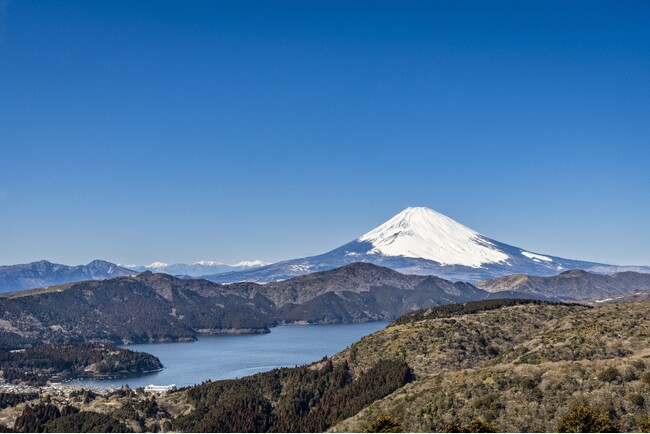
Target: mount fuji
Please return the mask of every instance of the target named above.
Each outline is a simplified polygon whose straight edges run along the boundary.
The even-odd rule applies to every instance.
[[[328,270],[355,262],[367,262],[386,267],[408,274],[433,275],[447,279],[472,282],[514,274],[526,274],[549,277],[574,268],[604,274],[626,271],[632,271],[650,273],[650,266],[618,266],[563,258],[533,252],[493,240],[429,208],[423,207],[412,207],[404,210],[383,224],[347,244],[321,255],[284,261],[248,270],[202,276],[209,280],[221,283],[244,281],[269,282],[281,280],[318,271]]]

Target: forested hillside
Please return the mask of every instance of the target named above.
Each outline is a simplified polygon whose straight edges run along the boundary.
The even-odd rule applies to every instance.
[[[0,367],[1,377],[9,383],[18,382],[43,385],[53,378],[58,381],[79,378],[126,377],[137,375],[162,369],[163,365],[157,357],[146,353],[128,350],[106,343],[81,343],[69,344],[50,344],[37,346],[18,351],[0,351]]]
[[[20,403],[34,397],[3,397],[9,407],[1,412],[17,427],[34,426],[49,430],[85,430],[93,424],[105,430],[262,432],[269,431],[438,431],[442,432],[483,431],[560,431],[564,432],[639,431],[650,430],[650,301],[596,307],[525,300],[490,300],[433,308],[402,316],[385,329],[364,338],[335,356],[307,366],[279,369],[236,380],[215,381],[180,390],[161,397],[151,397],[140,391],[119,390],[103,396],[88,391],[70,397],[70,408],[61,405],[28,407]]]
[[[456,316],[404,321],[366,338],[336,357],[343,358],[361,354],[367,360],[384,353],[399,354],[409,363],[418,379],[334,427],[339,431],[365,430],[380,418],[388,417],[407,431],[450,431],[468,428],[475,420],[488,425],[483,427],[507,432],[524,431],[567,431],[575,432],[648,430],[650,413],[650,302],[637,302],[605,306],[592,309],[578,306],[527,304]]]

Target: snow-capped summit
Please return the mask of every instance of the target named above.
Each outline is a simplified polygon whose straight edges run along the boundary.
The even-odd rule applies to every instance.
[[[210,266],[217,266],[226,265],[225,263],[217,261],[206,260],[203,260],[192,263],[191,265]]]
[[[434,275],[452,280],[475,281],[517,273],[548,276],[572,269],[580,269],[600,273],[611,273],[623,271],[650,272],[650,267],[621,267],[562,258],[538,253],[499,242],[483,235],[427,207],[413,207],[404,210],[376,228],[340,247],[323,254],[311,257],[290,260],[244,270],[204,276],[216,282],[256,281],[261,282],[271,282],[309,273],[336,268],[354,262],[368,262],[410,274]]]
[[[251,261],[242,261],[232,265],[230,266],[234,267],[257,267],[262,266],[270,264],[269,263],[259,260],[255,260]]]
[[[386,256],[396,256],[425,259],[437,262],[443,265],[462,265],[470,267],[479,267],[484,264],[495,263],[503,263],[508,259],[508,255],[502,252],[492,243],[475,231],[429,208],[423,207],[409,207],[385,223],[357,239],[358,242],[371,242],[372,248],[368,253],[380,253]]]
[[[129,266],[130,269],[137,271],[150,271],[156,273],[163,273],[181,276],[187,276],[194,277],[212,274],[244,270],[267,265],[267,263],[258,260],[252,261],[244,261],[231,265],[219,261],[205,260],[201,260],[190,264],[180,263],[169,264],[162,262],[154,262],[148,265],[141,266],[135,265]]]

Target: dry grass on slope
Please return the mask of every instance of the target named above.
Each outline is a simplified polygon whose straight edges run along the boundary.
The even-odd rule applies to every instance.
[[[580,306],[529,304],[509,307],[453,317],[417,321],[410,323],[394,325],[364,338],[360,341],[334,357],[335,361],[346,359],[353,369],[365,370],[379,359],[390,358],[405,360],[417,376],[436,374],[443,370],[457,370],[473,367],[480,363],[490,360],[524,342],[565,316],[590,309]]]
[[[338,424],[333,431],[363,431],[381,416],[387,415],[399,423],[405,431],[444,431],[451,422],[466,424],[476,419],[491,423],[500,431],[556,431],[561,420],[579,405],[583,404],[606,416],[613,426],[623,431],[638,431],[642,422],[650,417],[650,302],[640,302],[589,309],[555,306],[520,306],[456,318],[456,323],[448,323],[443,320],[425,321],[375,335],[359,344],[358,355],[362,349],[373,352],[374,358],[382,351],[393,351],[407,358],[419,375],[419,379],[371,405],[355,416]],[[486,346],[507,347],[499,356],[490,358],[480,350],[485,347],[476,343],[482,338],[486,340]],[[444,337],[430,337],[440,330],[444,331]],[[371,348],[376,344],[380,350]]]

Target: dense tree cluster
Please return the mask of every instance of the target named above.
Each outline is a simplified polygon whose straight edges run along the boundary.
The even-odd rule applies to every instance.
[[[54,404],[41,401],[34,405],[26,405],[21,415],[17,418],[13,428],[15,432],[35,433],[48,432],[131,432],[126,426],[117,419],[109,415],[92,412],[80,412],[78,408],[66,405],[61,410]]]
[[[618,432],[618,428],[607,412],[598,412],[587,406],[582,404],[575,407],[569,414],[562,418],[556,430],[561,433],[597,433]]]
[[[317,369],[313,366],[280,369],[237,380],[209,382],[186,391],[195,411],[174,420],[173,428],[180,431],[203,432],[322,432],[337,422],[353,415],[374,401],[387,395],[412,380],[411,369],[403,361],[381,360],[372,368],[353,379],[350,369],[346,363],[334,365],[330,359],[325,359]]]
[[[2,392],[0,395],[0,409],[8,408],[9,407],[13,407],[21,403],[38,398],[38,393],[8,393]]]
[[[45,432],[58,433],[114,433],[131,432],[131,430],[113,416],[95,412],[88,411],[65,415],[49,422],[45,426]]]
[[[161,420],[167,420],[172,417],[165,409],[159,406],[155,397],[148,397],[144,398],[133,395],[130,395],[131,399],[123,403],[123,406],[110,414],[118,420],[127,420],[134,421],[137,425],[139,430],[143,432],[151,431],[147,426],[147,421],[156,421],[152,426],[157,429]]]
[[[76,343],[74,344],[54,344],[42,345],[16,352],[0,351],[0,368],[6,381],[20,381],[38,384],[42,384],[53,377],[62,379],[69,378],[112,376],[125,376],[134,375],[163,368],[159,358],[146,353],[131,351],[106,343]]]
[[[499,432],[497,428],[494,424],[487,422],[482,421],[481,419],[476,418],[470,422],[465,424],[461,422],[455,421],[447,425],[445,432],[450,433],[494,433]]]
[[[387,415],[381,415],[369,426],[367,432],[372,433],[399,433],[403,432],[403,429],[399,423],[393,418]]]
[[[0,330],[0,351],[10,350],[14,349],[23,348],[30,343],[24,338],[16,333],[1,329]]]
[[[650,433],[650,417],[647,418],[640,423],[638,431],[644,433]]]
[[[48,422],[61,417],[63,415],[65,415],[79,411],[73,407],[64,406],[63,413],[56,405],[42,401],[34,405],[26,405],[21,415],[16,420],[14,426],[14,430],[18,432],[38,432],[36,433],[45,432],[45,426]]]
[[[85,404],[89,403],[99,396],[98,394],[93,391],[89,389],[83,389],[79,390],[72,391],[69,395],[69,399],[78,399]]]

